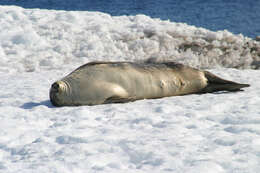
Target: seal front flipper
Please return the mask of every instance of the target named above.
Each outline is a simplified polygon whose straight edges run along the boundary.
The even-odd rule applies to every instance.
[[[117,103],[123,103],[130,102],[135,100],[137,99],[131,98],[127,97],[129,98],[124,97],[126,98],[118,96],[113,96],[108,98],[104,101],[104,104]]]
[[[203,89],[202,89],[200,93],[208,93],[220,91],[228,91],[230,92],[243,91],[242,88],[251,86],[248,84],[242,84],[227,80],[221,78],[207,71],[204,71],[204,74],[207,79],[207,86]]]

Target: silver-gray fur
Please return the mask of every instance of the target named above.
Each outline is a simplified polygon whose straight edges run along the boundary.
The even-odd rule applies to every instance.
[[[241,84],[226,80],[220,78],[207,71],[203,71],[186,66],[173,62],[164,62],[160,63],[148,62],[139,63],[127,62],[90,62],[78,68],[67,76],[52,84],[50,91],[50,99],[53,105],[58,106],[68,106],[93,105],[111,103],[120,103],[143,99],[162,98],[162,97],[182,95],[197,93],[205,93],[219,91],[239,91],[244,87],[248,87],[248,84]]]

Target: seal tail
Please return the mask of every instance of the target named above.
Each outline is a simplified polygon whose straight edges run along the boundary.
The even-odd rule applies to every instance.
[[[242,88],[251,86],[248,84],[242,84],[227,80],[221,78],[207,71],[204,71],[205,77],[206,77],[208,81],[208,85],[200,92],[203,93],[208,93],[220,91],[228,91],[230,92],[243,91]]]

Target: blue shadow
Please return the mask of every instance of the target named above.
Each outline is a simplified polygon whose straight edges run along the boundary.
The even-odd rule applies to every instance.
[[[56,108],[51,104],[50,100],[45,100],[47,101],[37,102],[31,102],[25,103],[21,106],[20,107],[20,108],[27,109],[33,109],[34,107],[41,106],[47,106],[49,108]]]

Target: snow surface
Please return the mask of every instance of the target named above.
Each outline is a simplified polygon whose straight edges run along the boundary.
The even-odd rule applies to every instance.
[[[165,172],[186,173],[223,173],[227,172],[246,173],[255,173],[260,171],[260,71],[248,68],[257,68],[259,60],[259,43],[242,35],[234,35],[227,31],[213,32],[202,28],[198,28],[181,23],[174,23],[151,18],[143,15],[113,17],[107,14],[95,12],[74,12],[41,10],[37,9],[27,10],[13,6],[0,6],[0,87],[0,120],[1,124],[0,137],[0,172],[7,173],[27,173],[31,172],[44,173],[48,172],[55,173],[107,172],[124,173],[160,173]],[[148,58],[175,60],[192,66],[204,68],[212,68],[211,72],[224,78],[238,82],[252,84],[243,92],[180,96],[149,100],[143,100],[122,104],[112,104],[93,106],[69,107],[56,108],[51,105],[48,94],[51,84],[84,63],[95,60],[140,61]],[[247,68],[243,70],[225,67]]]

